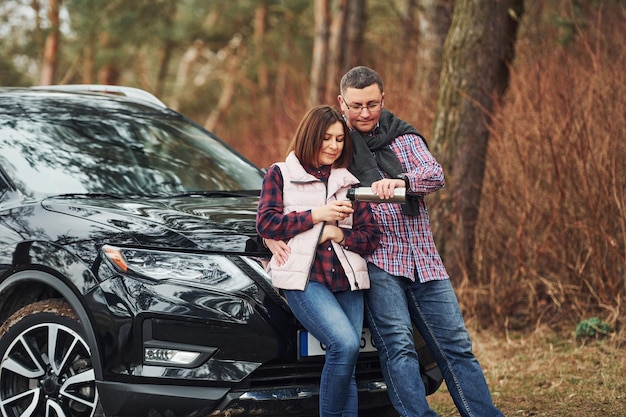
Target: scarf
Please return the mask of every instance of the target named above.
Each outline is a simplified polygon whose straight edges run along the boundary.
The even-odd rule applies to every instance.
[[[414,134],[425,141],[421,134],[410,124],[398,118],[388,110],[383,108],[376,135],[363,134],[353,129],[350,133],[354,143],[354,152],[352,161],[349,169],[359,180],[362,186],[370,187],[373,182],[382,179],[379,169],[386,173],[389,178],[397,178],[404,171],[397,157],[389,146],[399,135]],[[403,213],[407,215],[419,215],[419,197],[407,194],[406,203],[402,205]]]

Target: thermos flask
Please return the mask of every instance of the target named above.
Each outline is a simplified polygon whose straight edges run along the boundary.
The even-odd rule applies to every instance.
[[[372,193],[371,187],[359,187],[347,190],[347,198],[352,201],[362,201],[378,203],[405,203],[406,193],[406,188],[394,188],[394,197],[389,199],[383,199],[376,194]]]

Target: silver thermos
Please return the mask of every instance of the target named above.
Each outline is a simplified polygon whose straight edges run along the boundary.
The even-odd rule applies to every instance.
[[[372,193],[371,187],[359,187],[347,190],[347,198],[352,201],[363,201],[377,203],[405,203],[406,195],[406,188],[394,188],[394,197],[389,199],[383,199],[376,194]]]

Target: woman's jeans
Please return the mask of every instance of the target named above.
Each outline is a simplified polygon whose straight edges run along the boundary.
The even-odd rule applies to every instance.
[[[336,416],[349,417],[356,417],[358,413],[358,398],[355,374],[355,367],[359,353],[364,312],[363,291],[346,291],[333,293],[324,284],[309,282],[304,291],[290,290],[283,291],[291,309],[296,317],[311,334],[326,346],[326,356],[320,383],[320,417]]]
[[[461,416],[470,417],[490,417],[503,415],[494,405],[482,370],[472,351],[472,345],[454,292],[449,280],[433,281],[423,283],[411,281],[407,278],[392,276],[369,262],[368,266],[371,287],[365,294],[367,320],[379,353],[384,376],[392,404],[402,417],[421,417],[438,415],[428,405],[422,380],[412,332],[412,322],[418,330],[433,353],[446,382],[447,388]]]

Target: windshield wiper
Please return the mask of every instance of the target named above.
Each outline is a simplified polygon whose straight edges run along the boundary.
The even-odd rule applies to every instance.
[[[107,193],[64,193],[66,194],[61,194],[49,196],[49,198],[75,198],[79,197],[90,198],[106,198],[121,199],[128,198],[128,195],[123,195]]]
[[[233,191],[217,190],[215,191],[189,191],[178,193],[166,195],[161,196],[167,198],[172,198],[190,196],[219,197],[240,197],[255,196],[259,196],[260,190],[239,190]]]

